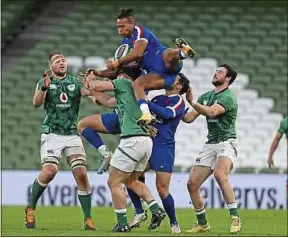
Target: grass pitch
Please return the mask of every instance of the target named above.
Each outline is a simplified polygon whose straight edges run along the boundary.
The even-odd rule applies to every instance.
[[[92,210],[93,217],[98,229],[97,231],[85,231],[81,230],[82,224],[82,212],[80,207],[37,207],[36,216],[37,225],[36,229],[32,230],[27,229],[24,224],[24,207],[20,206],[2,206],[2,228],[1,235],[4,236],[171,236],[193,236],[193,234],[185,234],[185,230],[190,229],[195,221],[195,215],[192,209],[177,209],[177,217],[183,233],[174,235],[170,233],[168,218],[165,218],[160,228],[154,231],[149,232],[147,229],[150,219],[150,213],[147,221],[141,225],[141,227],[133,230],[129,233],[114,233],[110,232],[116,220],[112,207],[94,207]],[[232,236],[287,236],[287,210],[240,210],[240,214],[243,224],[243,228],[241,233]],[[212,229],[209,233],[197,234],[197,236],[231,236],[229,230],[231,221],[227,210],[223,209],[207,209],[207,217]],[[133,216],[133,211],[130,207],[128,211],[128,219],[131,220]]]

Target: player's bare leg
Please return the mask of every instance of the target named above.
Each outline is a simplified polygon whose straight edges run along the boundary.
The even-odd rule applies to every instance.
[[[194,233],[205,232],[210,230],[210,226],[206,219],[204,203],[204,200],[200,192],[200,188],[204,181],[212,174],[212,170],[208,167],[200,166],[193,166],[190,172],[188,181],[187,186],[194,209],[196,213],[197,221],[198,221],[192,229],[185,232],[192,233]]]
[[[124,182],[127,180],[131,173],[127,172],[124,172],[112,166],[110,166],[109,171],[109,177],[107,183],[111,192],[113,206],[115,210],[117,217],[118,224],[114,227],[112,231],[115,232],[128,232],[131,230],[128,224],[127,218],[126,199],[126,194],[123,187]]]
[[[98,134],[98,133],[109,134],[109,133],[103,124],[101,114],[96,114],[89,116],[85,117],[78,122],[77,128],[79,133],[84,137],[88,137],[89,138],[85,138],[89,143],[97,149],[103,158],[103,161],[101,167],[97,170],[97,174],[101,174],[104,172],[108,171],[108,169],[111,157],[112,157],[112,153],[103,142],[101,138]],[[87,127],[89,131],[86,131],[84,135],[83,132]]]
[[[36,179],[35,180],[32,186],[31,193],[28,206],[25,209],[25,224],[28,229],[32,229],[36,228],[36,219],[35,215],[36,205],[40,197],[48,185],[50,181],[52,181],[55,176],[56,175],[58,170],[58,166],[54,164],[50,163],[46,163],[42,165],[42,169],[40,173]]]
[[[166,172],[156,171],[156,187],[159,195],[162,201],[162,203],[170,221],[170,225],[171,233],[181,233],[181,230],[176,218],[174,200],[172,196],[169,192],[169,188],[171,177],[171,173]]]
[[[83,228],[85,230],[96,230],[96,227],[92,218],[91,211],[91,191],[90,186],[87,175],[87,171],[82,159],[82,155],[73,155],[68,157],[67,156],[67,161],[71,166],[73,175],[77,184],[78,199],[79,199],[82,209],[84,217],[84,221]]]
[[[235,201],[235,196],[232,185],[229,181],[229,174],[231,169],[233,165],[231,160],[227,157],[218,157],[214,173],[214,176],[222,192],[222,194],[229,210],[232,221],[231,225],[230,230],[231,233],[235,233],[240,232],[240,231],[242,227],[242,223],[238,213],[236,199]]]
[[[145,183],[140,182],[142,181],[137,180],[142,173],[143,172],[133,171],[130,177],[125,183],[126,187],[132,190],[141,198],[147,203],[150,211],[151,211],[152,215],[151,221],[149,226],[148,229],[151,230],[155,229],[160,226],[162,221],[165,217],[166,215],[163,209],[159,207],[157,203],[154,199],[150,190]]]
[[[150,111],[147,103],[146,98],[145,90],[156,90],[165,88],[165,80],[160,76],[156,74],[146,74],[148,75],[143,75],[141,76],[131,84],[137,101],[143,114],[139,120],[139,124],[140,123],[150,124],[155,121],[155,119],[152,115]]]

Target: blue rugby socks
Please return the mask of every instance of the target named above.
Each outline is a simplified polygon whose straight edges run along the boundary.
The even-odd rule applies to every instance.
[[[170,222],[170,224],[175,224],[177,223],[175,209],[174,200],[170,193],[169,194],[166,198],[165,197],[162,201],[163,206],[169,218]]]

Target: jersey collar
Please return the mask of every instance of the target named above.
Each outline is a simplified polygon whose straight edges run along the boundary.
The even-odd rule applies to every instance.
[[[221,93],[229,89],[229,87],[227,87],[222,90],[216,93],[215,92],[215,88],[214,91],[215,96],[216,95]]]

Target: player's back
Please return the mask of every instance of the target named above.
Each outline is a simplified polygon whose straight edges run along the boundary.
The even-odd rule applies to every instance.
[[[154,114],[156,117],[156,122],[155,126],[158,130],[157,136],[153,139],[154,143],[170,144],[174,144],[175,142],[175,133],[180,121],[182,118],[184,114],[185,109],[185,105],[184,101],[180,95],[169,95],[171,96],[164,95],[160,95],[155,97],[150,101],[157,105],[164,108],[165,107],[169,107],[176,112],[175,117],[170,119],[166,119],[160,118]]]
[[[131,84],[131,80],[123,78],[119,78],[115,80],[114,79],[113,83],[115,90],[116,105],[115,110],[119,117],[120,126],[121,130],[121,137],[141,136],[145,136],[149,135],[148,129],[137,124],[137,120],[140,118],[142,113],[136,100],[134,94]]]

